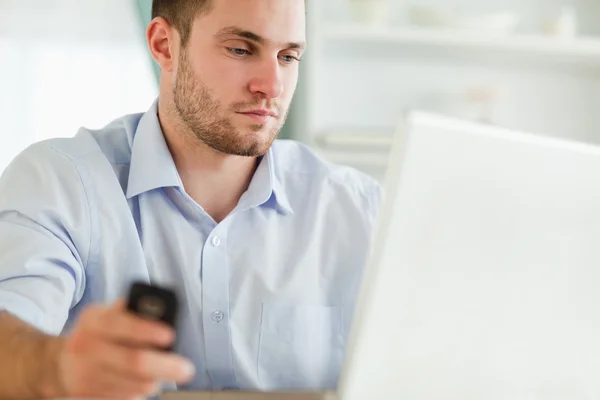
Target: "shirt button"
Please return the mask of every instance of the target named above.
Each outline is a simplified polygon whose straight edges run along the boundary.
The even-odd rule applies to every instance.
[[[213,321],[218,323],[222,321],[224,317],[224,316],[223,312],[219,311],[214,311],[211,316],[211,318]]]
[[[214,247],[218,247],[220,245],[221,241],[219,237],[217,236],[215,236],[213,237],[211,242]]]

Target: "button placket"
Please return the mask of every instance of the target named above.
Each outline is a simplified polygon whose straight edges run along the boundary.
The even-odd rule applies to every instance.
[[[202,314],[205,346],[206,362],[207,369],[215,388],[230,387],[235,387],[236,383],[232,358],[233,360],[229,315],[230,300],[229,295],[229,258],[226,251],[227,237],[227,224],[222,224],[208,235],[203,252],[201,269],[203,310]]]

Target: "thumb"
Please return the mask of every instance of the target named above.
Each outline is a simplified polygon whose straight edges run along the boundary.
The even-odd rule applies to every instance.
[[[109,308],[116,311],[124,311],[126,308],[126,301],[124,298],[120,298],[116,300]]]

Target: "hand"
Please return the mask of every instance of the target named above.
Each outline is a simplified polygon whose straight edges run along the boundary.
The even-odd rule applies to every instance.
[[[131,313],[126,310],[124,301],[120,300],[110,307],[91,306],[83,310],[71,334],[64,338],[57,352],[59,397],[115,397],[121,399],[130,399],[155,395],[160,390],[159,381],[188,382],[194,375],[194,366],[181,356],[157,349],[169,346],[174,342],[175,331],[168,326],[159,322],[146,320]]]

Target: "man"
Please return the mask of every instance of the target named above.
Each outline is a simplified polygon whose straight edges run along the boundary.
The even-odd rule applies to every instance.
[[[380,197],[379,185],[359,172],[325,163],[300,143],[274,140],[284,122],[297,81],[298,65],[305,48],[305,0],[154,0],[152,21],[147,28],[148,47],[161,69],[160,96],[147,113],[122,117],[99,131],[81,130],[74,138],[50,140],[33,145],[16,158],[0,180],[0,310],[0,398],[101,397],[132,398],[154,394],[161,389],[257,390],[330,389],[336,386],[362,270],[366,260]],[[175,289],[182,304],[177,332],[126,312],[123,299],[131,283],[138,280]],[[174,352],[156,351],[156,347],[174,344]]]

